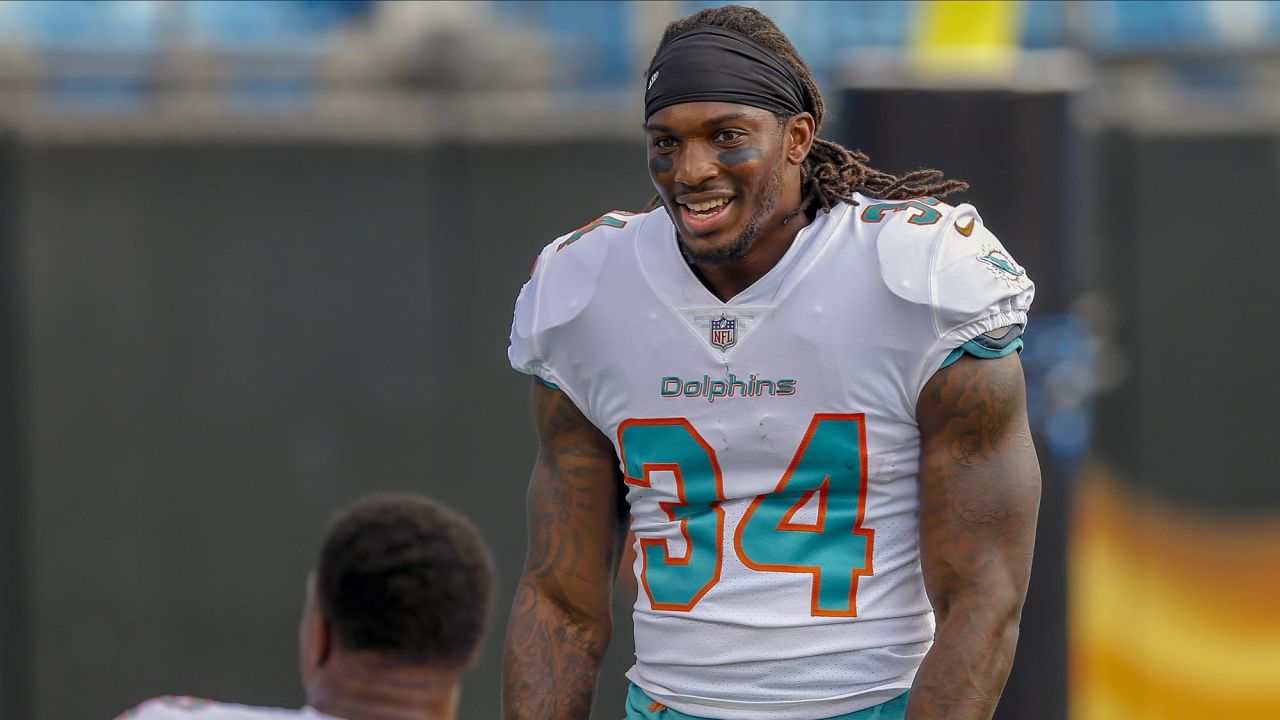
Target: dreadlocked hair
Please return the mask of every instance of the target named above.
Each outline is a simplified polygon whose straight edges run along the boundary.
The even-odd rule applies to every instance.
[[[898,177],[871,167],[868,155],[815,136],[810,151],[801,167],[801,210],[812,215],[830,210],[839,201],[857,205],[852,194],[857,193],[881,199],[899,200],[929,196],[939,197],[968,189],[967,182],[944,178],[941,170],[919,169]],[[789,40],[771,19],[756,9],[737,5],[726,5],[707,9],[685,18],[671,22],[664,32],[653,58],[674,38],[695,27],[708,26],[723,27],[745,36],[768,49],[793,68],[800,77],[807,107],[815,119],[815,135],[824,120],[825,103],[808,67]],[[656,196],[644,209],[653,210],[661,204]],[[780,121],[785,122],[789,117],[780,115]]]

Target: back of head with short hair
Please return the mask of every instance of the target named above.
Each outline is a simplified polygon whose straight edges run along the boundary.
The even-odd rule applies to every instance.
[[[424,497],[407,494],[382,494],[363,499],[334,518],[323,544],[316,575],[318,605],[338,644],[345,649],[376,651],[409,664],[461,669],[473,659],[485,628],[493,579],[492,563],[476,528],[465,518]]]

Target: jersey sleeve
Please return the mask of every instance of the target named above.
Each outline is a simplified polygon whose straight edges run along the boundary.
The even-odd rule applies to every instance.
[[[930,309],[932,344],[924,354],[915,374],[915,398],[938,369],[942,367],[952,353],[982,334],[1007,326],[1025,327],[1030,306],[1034,297],[1034,283],[994,234],[985,227],[977,211],[971,205],[963,204],[954,208],[939,206],[942,216],[929,232],[919,232],[926,227],[911,228],[909,218],[900,218],[881,235],[878,248],[886,281],[896,294],[915,303],[927,303]]]
[[[544,364],[538,343],[539,337],[535,329],[538,323],[540,292],[542,281],[542,272],[546,248],[536,257],[530,277],[521,289],[516,301],[513,321],[509,338],[508,357],[511,366],[517,371],[540,378],[545,382],[555,384],[554,375]]]
[[[550,359],[549,344],[556,341],[556,329],[569,323],[585,309],[594,293],[607,253],[607,243],[587,241],[587,235],[625,226],[626,222],[610,213],[584,227],[560,237],[545,247],[537,257],[530,277],[521,290],[516,302],[508,352],[509,362],[515,370],[537,377],[551,385],[568,391],[567,380]]]

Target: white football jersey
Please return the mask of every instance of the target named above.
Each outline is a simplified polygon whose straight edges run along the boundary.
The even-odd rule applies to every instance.
[[[250,706],[217,702],[188,696],[164,696],[151,699],[120,715],[116,720],[282,720],[289,717],[298,720],[340,720],[307,707],[292,709]]]
[[[920,435],[914,408],[921,390],[951,351],[981,333],[1026,321],[1034,286],[969,205],[953,207],[931,198],[895,202],[858,197],[858,206],[840,204],[804,228],[779,263],[749,288],[723,303],[704,287],[681,256],[673,225],[663,208],[641,216],[613,212],[545,247],[517,301],[508,357],[515,368],[558,386],[615,445],[624,474],[636,543],[635,664],[627,677],[656,700],[689,715],[737,720],[810,720],[848,713],[886,701],[906,691],[934,635],[932,612],[923,585],[918,548],[918,478]]]

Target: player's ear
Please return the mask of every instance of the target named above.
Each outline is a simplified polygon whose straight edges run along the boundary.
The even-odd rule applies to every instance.
[[[331,655],[333,639],[330,626],[321,613],[316,612],[316,639],[315,643],[316,651],[316,661],[317,667],[322,666],[326,664]]]
[[[786,153],[788,161],[792,164],[799,165],[806,159],[816,135],[816,122],[811,113],[804,112],[789,118],[785,130],[787,141]]]
[[[308,579],[300,630],[299,657],[304,684],[307,684],[311,675],[325,664],[329,656],[332,642],[330,629],[320,610],[317,595],[315,575],[313,572]]]

